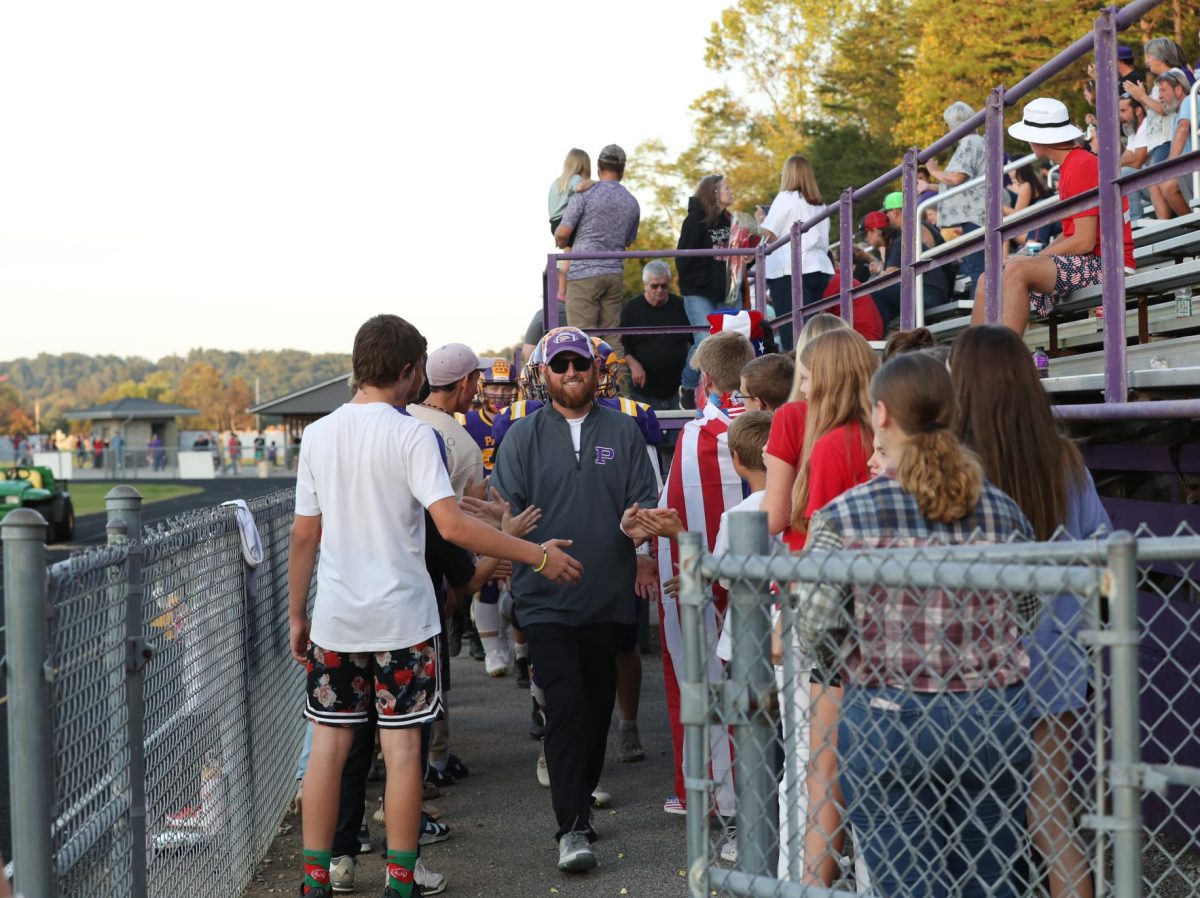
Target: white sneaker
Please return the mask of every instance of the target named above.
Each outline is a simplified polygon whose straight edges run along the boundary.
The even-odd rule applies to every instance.
[[[550,788],[550,781],[544,747],[543,747],[539,754],[536,770],[537,781],[541,786]]]
[[[356,861],[352,856],[342,856],[332,859],[330,871],[330,884],[334,892],[351,892],[355,890],[355,883]]]
[[[725,862],[732,864],[737,864],[738,852],[736,838],[732,837],[725,841],[720,850],[720,859]]]
[[[424,896],[431,896],[440,894],[447,889],[447,881],[445,875],[427,869],[418,858],[414,871],[414,880],[421,889]]]
[[[485,670],[488,676],[493,678],[507,676],[509,672],[508,652],[497,649],[496,650],[488,651],[485,656]]]
[[[592,802],[594,807],[599,808],[606,808],[610,806],[612,802],[612,795],[601,786],[598,785],[592,794]]]
[[[384,803],[384,798],[381,796],[378,800],[378,806],[373,813],[372,818],[374,822],[380,825],[384,825],[386,823],[386,819]]]
[[[297,782],[296,792],[292,803],[291,810],[293,815],[299,817],[302,815],[302,780]]]

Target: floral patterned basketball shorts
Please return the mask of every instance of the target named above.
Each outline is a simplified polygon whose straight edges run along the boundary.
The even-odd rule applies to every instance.
[[[346,653],[326,649],[309,642],[306,665],[307,675],[305,716],[314,722],[334,726],[354,726],[368,723],[372,703],[380,728],[398,728],[418,726],[442,715],[441,678],[439,653],[436,638],[411,647],[388,651]]]
[[[1030,308],[1037,316],[1046,317],[1057,304],[1069,296],[1072,292],[1102,282],[1102,260],[1100,256],[1092,255],[1051,255],[1050,259],[1056,264],[1057,274],[1053,291],[1049,294],[1030,292]]]

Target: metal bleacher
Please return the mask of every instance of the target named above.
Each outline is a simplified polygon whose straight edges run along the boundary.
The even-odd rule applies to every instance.
[[[1136,271],[1125,276],[1127,351],[1130,389],[1158,392],[1200,387],[1200,210],[1168,221],[1139,221],[1134,231]],[[1099,285],[1077,291],[1048,317],[1032,321],[1024,337],[1031,350],[1045,348],[1051,357],[1047,389],[1054,394],[1101,393],[1104,387],[1103,318],[1097,314],[1103,288]],[[940,341],[950,342],[969,325],[973,301],[959,294],[947,302],[924,310],[926,326]],[[1190,314],[1182,313],[1175,301],[1177,291],[1190,286],[1198,293]]]

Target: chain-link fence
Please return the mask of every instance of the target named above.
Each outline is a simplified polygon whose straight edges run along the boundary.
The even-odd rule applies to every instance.
[[[1168,538],[1123,534],[1093,541],[877,547],[789,554],[768,539],[764,514],[731,515],[731,553],[718,558],[703,553],[697,535],[681,536],[681,611],[686,653],[681,685],[690,895],[820,896],[1193,895],[1200,892],[1200,576],[1200,537],[1185,531]]]
[[[10,725],[23,727],[21,738],[10,741],[13,779],[27,784],[12,790],[14,818],[23,821],[14,835],[15,882],[27,898],[239,894],[269,847],[293,792],[295,761],[303,736],[303,722],[292,700],[303,674],[288,652],[287,559],[295,493],[288,489],[248,502],[249,519],[226,505],[184,515],[130,540],[127,535],[141,533],[139,496],[125,486],[109,496],[109,545],[79,555],[45,570],[42,543],[25,535],[39,529],[34,518],[4,522],[9,640],[21,639],[23,657],[9,659]],[[51,713],[41,724],[26,716],[39,700]],[[250,517],[262,543],[257,565],[249,529]]]

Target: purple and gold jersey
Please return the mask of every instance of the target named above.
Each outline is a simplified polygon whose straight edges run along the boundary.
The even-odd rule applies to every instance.
[[[485,407],[480,409],[472,409],[465,415],[455,413],[455,420],[464,427],[475,441],[481,450],[483,466],[485,471],[490,473],[493,468],[495,447],[497,444],[493,435],[494,420],[490,409]]]
[[[662,441],[662,433],[655,412],[647,405],[622,397],[600,398],[595,400],[598,404],[624,412],[634,418],[645,439],[648,446],[659,446]],[[497,414],[492,428],[493,452],[498,451],[505,434],[517,419],[528,416],[541,407],[543,403],[537,400],[518,400]]]

